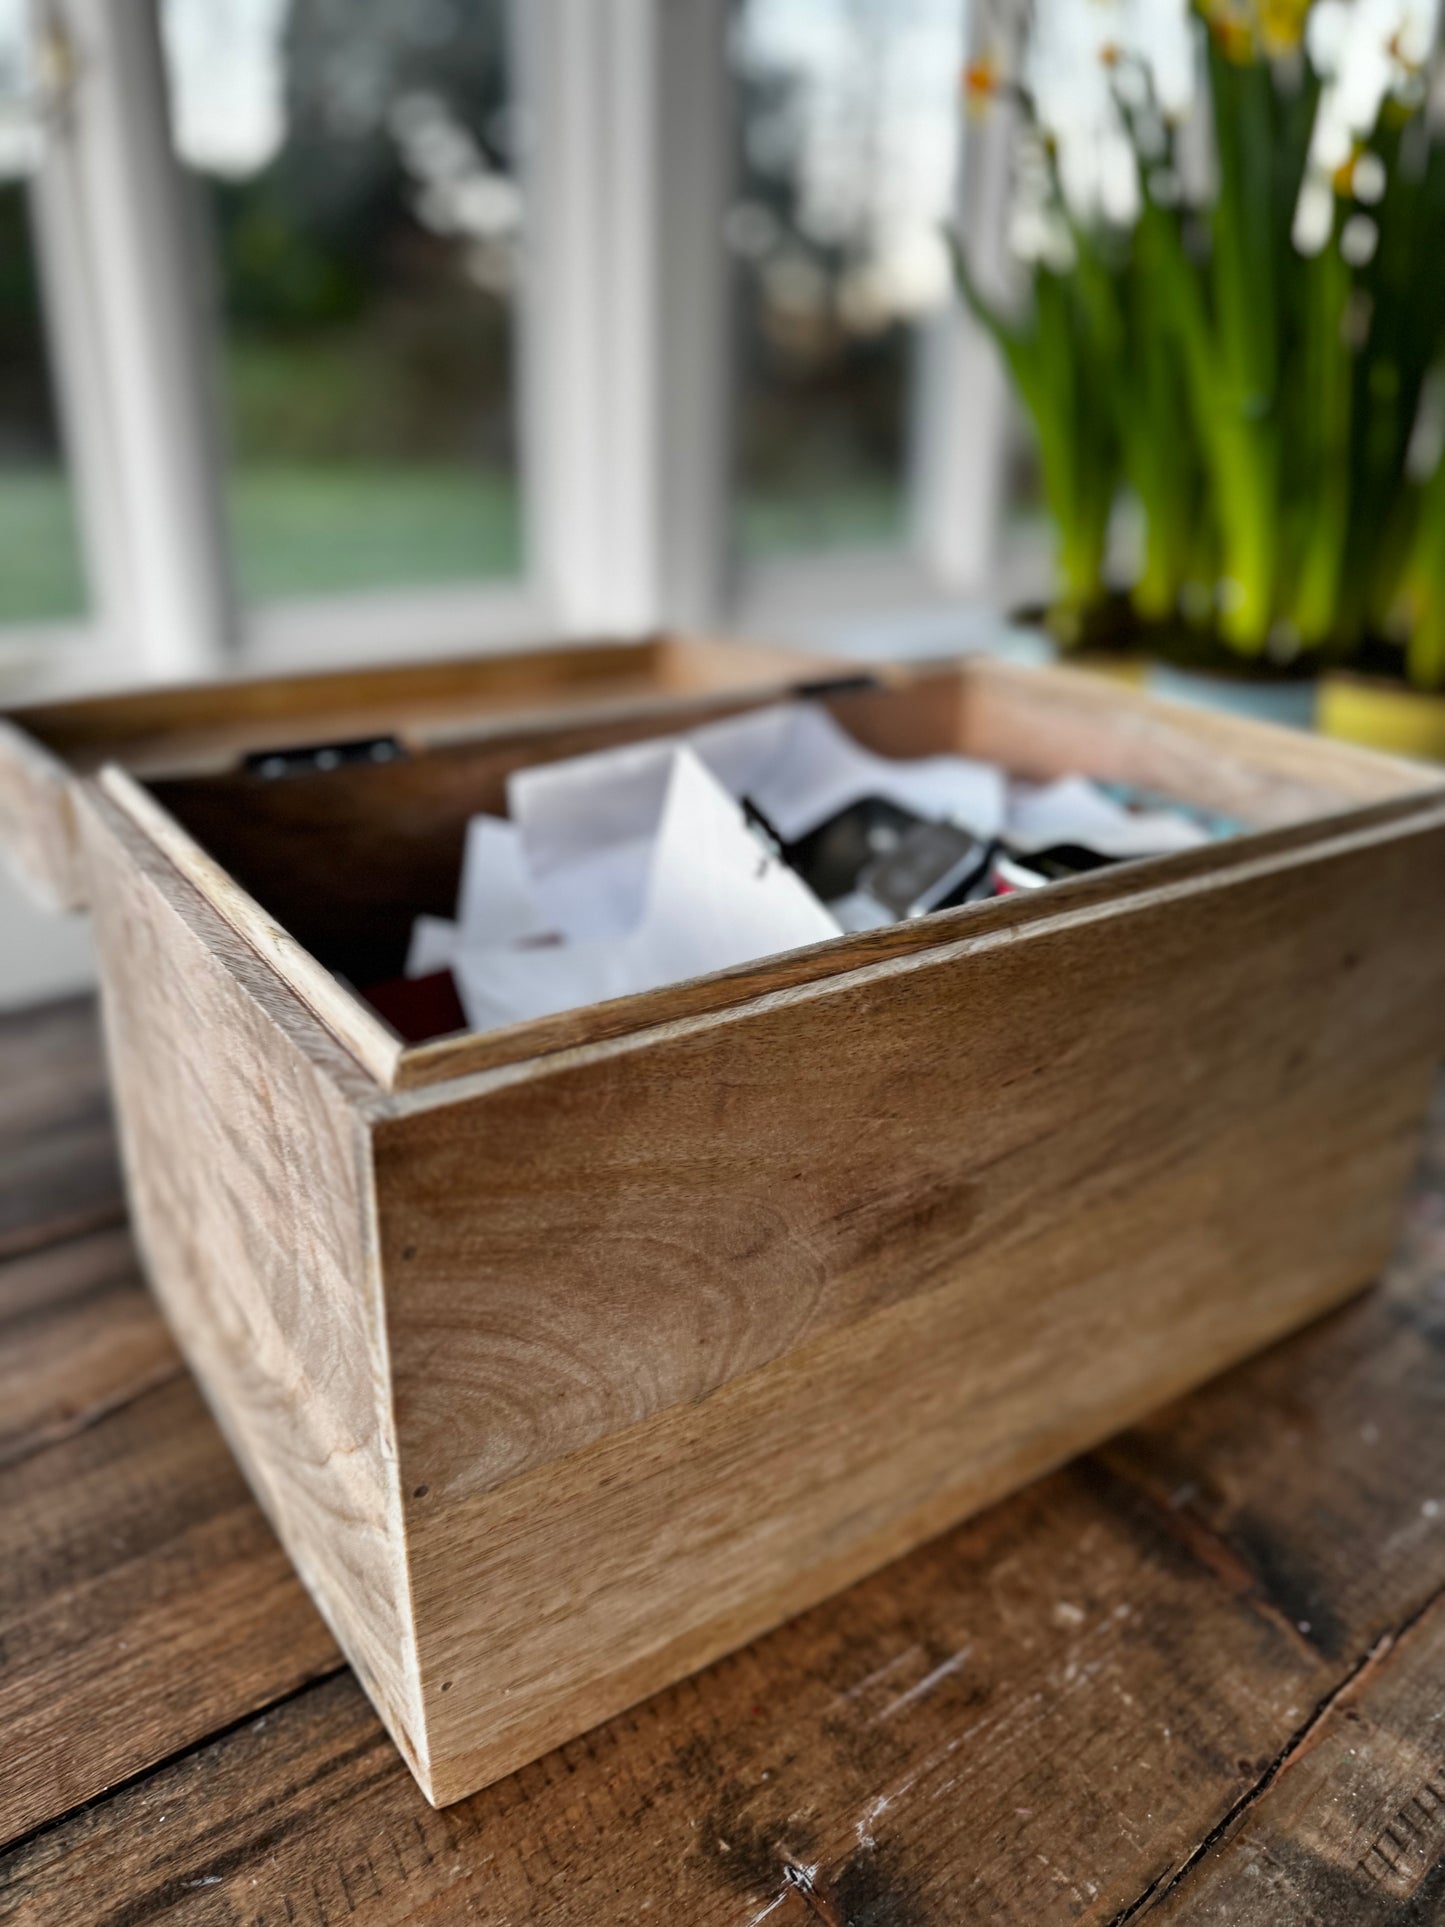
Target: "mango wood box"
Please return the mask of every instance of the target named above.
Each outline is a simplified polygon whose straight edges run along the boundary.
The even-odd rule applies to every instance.
[[[405,1047],[347,986],[399,969],[413,915],[451,910],[467,816],[501,806],[510,769],[773,699],[798,662],[722,646],[665,641],[346,676],[176,691],[17,712],[0,730],[0,821],[23,868],[58,901],[91,903],[102,962],[109,1048],[138,1238],[167,1316],[274,1525],[429,1798],[444,1804],[508,1772],[860,1575],[1365,1285],[1384,1260],[1445,1034],[1445,786],[1430,772],[1322,741],[1161,704],[1099,680],[975,660],[828,695],[843,725],[886,754],[966,750],[1038,779],[1073,770],[1163,789],[1247,821],[1239,839],[875,932],[513,1029]],[[411,758],[266,781],[238,765],[242,750],[357,737],[385,728],[406,738]]]

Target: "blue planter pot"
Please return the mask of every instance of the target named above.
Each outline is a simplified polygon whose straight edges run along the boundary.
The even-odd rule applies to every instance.
[[[946,605],[936,608],[903,612],[884,618],[872,616],[833,623],[819,639],[831,654],[870,660],[897,659],[906,661],[953,660],[962,655],[982,653],[1029,665],[1047,665],[1058,658],[1057,645],[1042,627],[1028,620],[1019,621],[980,606]]]
[[[1313,679],[1257,680],[1177,668],[1165,663],[1150,663],[1145,687],[1156,696],[1191,706],[1210,708],[1290,727],[1309,730],[1315,726],[1318,691]]]

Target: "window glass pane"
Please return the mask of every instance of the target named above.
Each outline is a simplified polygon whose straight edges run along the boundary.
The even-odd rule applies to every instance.
[[[39,130],[31,105],[33,95],[24,0],[0,0],[0,623],[74,617],[85,610],[86,596],[74,504],[65,464],[49,363],[25,180],[39,157]]]
[[[167,0],[164,18],[178,151],[201,178],[215,239],[231,454],[229,509],[241,592],[251,600],[516,574],[520,565],[519,505],[513,430],[511,290],[521,208],[511,169],[511,128],[503,0]]]
[[[744,556],[899,542],[905,533],[912,363],[916,323],[948,297],[949,266],[941,232],[952,204],[959,134],[959,77],[963,60],[964,0],[740,0],[733,42],[740,108],[741,186],[727,226],[741,281],[736,533]]]

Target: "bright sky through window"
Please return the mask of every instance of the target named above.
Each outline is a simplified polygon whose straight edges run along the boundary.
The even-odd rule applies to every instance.
[[[951,210],[958,135],[958,81],[963,55],[964,0],[907,0],[839,7],[835,0],[768,0],[740,7],[735,53],[742,73],[795,75],[781,127],[776,116],[760,115],[744,130],[754,158],[770,172],[769,143],[788,142],[797,186],[796,222],[803,236],[822,247],[843,246],[855,257],[850,296],[859,309],[875,307],[879,319],[919,313],[937,305],[948,289],[948,261],[939,233]]]

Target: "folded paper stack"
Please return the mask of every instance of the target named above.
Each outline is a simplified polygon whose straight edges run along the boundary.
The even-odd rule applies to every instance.
[[[1081,775],[1040,786],[1017,783],[992,764],[954,755],[889,760],[857,744],[820,706],[793,702],[705,726],[680,737],[604,751],[514,773],[508,784],[508,817],[476,816],[469,824],[456,918],[418,917],[405,970],[414,980],[449,971],[469,1027],[483,1030],[651,989],[893,920],[1112,862],[1186,849],[1227,829],[1168,803],[1124,801]]]

